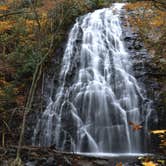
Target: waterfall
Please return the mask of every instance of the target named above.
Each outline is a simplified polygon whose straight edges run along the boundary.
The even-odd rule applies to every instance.
[[[110,8],[106,8],[97,10],[92,13],[89,13],[77,19],[70,33],[64,54],[59,79],[59,86],[52,96],[50,96],[49,103],[38,122],[34,131],[33,144],[41,146],[49,146],[53,145],[60,150],[73,152],[118,153],[140,153],[145,151],[147,124],[147,115],[149,114],[150,108],[147,103],[145,95],[143,95],[141,88],[133,75],[132,66],[132,62],[130,54],[126,50],[122,38],[122,31],[120,21],[120,12],[123,4],[116,3]],[[130,123],[141,124],[142,128],[134,131]]]

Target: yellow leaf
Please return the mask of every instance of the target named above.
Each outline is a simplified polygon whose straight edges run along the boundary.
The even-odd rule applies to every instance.
[[[0,21],[0,32],[5,32],[3,31],[10,30],[13,26],[13,22],[9,21]]]
[[[144,165],[142,166],[157,166],[159,164],[157,164],[152,161],[147,161],[149,162],[145,162],[141,163]]]
[[[159,134],[166,133],[166,130],[154,130],[150,132],[154,134]]]

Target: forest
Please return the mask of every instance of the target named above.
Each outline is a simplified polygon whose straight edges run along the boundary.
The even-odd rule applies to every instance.
[[[0,166],[18,166],[53,165],[64,166],[68,165],[79,166],[92,166],[99,165],[120,166],[127,165],[160,166],[165,166],[166,140],[166,42],[166,0],[1,0],[0,3]],[[61,149],[53,143],[47,144],[32,145],[32,138],[38,119],[42,120],[42,114],[49,107],[48,102],[50,95],[55,102],[58,95],[58,87],[67,88],[72,86],[78,74],[76,70],[80,70],[79,64],[83,63],[76,56],[83,55],[78,51],[82,46],[84,30],[78,30],[74,33],[81,33],[77,37],[76,41],[72,43],[75,57],[71,57],[71,62],[69,66],[69,71],[66,75],[59,78],[59,73],[63,73],[62,66],[65,66],[64,60],[65,50],[69,46],[65,43],[70,42],[70,32],[74,24],[84,27],[84,19],[87,13],[91,13],[109,8],[115,3],[124,3],[123,10],[119,17],[122,19],[122,36],[124,33],[124,44],[129,53],[133,54],[133,64],[134,76],[143,89],[140,94],[144,94],[144,89],[146,89],[146,98],[151,102],[152,112],[147,123],[144,119],[142,124],[129,118],[126,125],[130,132],[136,133],[145,131],[150,138],[151,142],[150,147],[147,153],[154,154],[149,156],[138,156],[126,159],[126,160],[121,157],[117,159],[113,158],[91,157],[68,152],[66,149]],[[116,92],[121,91],[116,89],[119,82],[115,72],[112,77],[116,85],[113,87],[116,98]],[[70,114],[65,112],[68,117],[64,117],[68,127],[74,123]],[[147,100],[141,101],[138,99],[138,106],[142,104],[145,109],[149,109]],[[65,103],[69,102],[75,92],[73,91]],[[65,104],[65,110],[70,110],[71,105]],[[116,70],[116,64],[109,63],[115,68],[110,70]],[[64,100],[68,93],[63,90],[64,96]],[[133,86],[138,86],[133,80]],[[111,7],[112,13],[116,12]],[[57,109],[60,110],[62,103]],[[111,126],[115,123],[113,119]],[[39,123],[42,127],[45,124]],[[92,25],[87,23],[87,27]],[[146,54],[148,58],[142,56]],[[144,116],[144,112],[139,116]],[[37,135],[43,132],[39,131]],[[54,87],[50,87],[53,83]],[[148,129],[146,130],[146,124]]]

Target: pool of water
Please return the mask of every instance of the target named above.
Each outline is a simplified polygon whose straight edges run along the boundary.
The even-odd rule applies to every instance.
[[[101,152],[97,153],[84,153],[76,152],[75,154],[81,155],[84,156],[96,157],[107,158],[113,158],[111,157],[115,158],[118,157],[116,158],[121,157],[128,157],[126,158],[131,157],[138,157],[149,156],[153,156],[153,154],[147,153],[99,153]]]

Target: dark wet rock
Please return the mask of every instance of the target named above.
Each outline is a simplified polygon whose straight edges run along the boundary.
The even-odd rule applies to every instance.
[[[29,161],[25,163],[25,166],[36,166],[37,162],[38,161]]]
[[[94,161],[95,162],[92,162],[98,166],[108,165],[109,162],[104,160],[100,160],[98,159]]]
[[[166,122],[165,124],[166,118],[166,88],[165,86],[166,82],[165,80],[166,76],[166,72],[162,71],[152,57],[153,57],[145,48],[143,43],[137,32],[138,31],[133,32],[127,21],[126,13],[129,16],[137,14],[137,13],[132,11],[127,13],[124,9],[122,19],[123,35],[123,39],[128,50],[127,50],[132,56],[131,55],[131,59],[133,62],[133,68],[134,74],[137,79],[139,83],[145,86],[146,92],[147,97],[153,101],[152,110],[149,120],[148,124],[149,128],[149,130],[162,129],[166,128]],[[150,149],[149,148],[150,152],[157,153],[163,153],[163,151],[160,147],[159,142],[159,138],[156,138],[153,134],[151,137],[151,144],[149,145]],[[165,59],[161,58],[159,63],[165,63]]]
[[[28,166],[79,166],[113,166],[117,164],[121,163],[125,166],[140,166],[142,161],[137,158],[140,156],[132,156],[102,157],[94,157],[72,154],[71,153],[59,152],[49,148],[29,147],[22,147],[21,152],[21,159],[23,163],[23,165]],[[3,148],[0,147],[0,166],[8,166],[10,162],[14,160],[16,156],[16,153],[14,153],[15,152],[17,147],[13,147]],[[158,155],[154,156],[145,156],[146,159],[148,157],[156,161],[161,160],[165,161],[165,157],[161,155]],[[13,154],[8,152],[13,152],[13,153]]]

